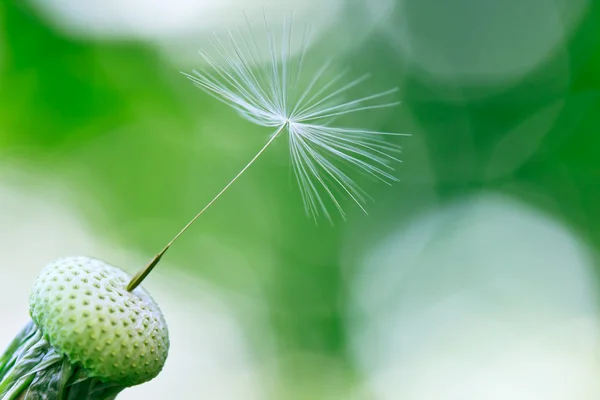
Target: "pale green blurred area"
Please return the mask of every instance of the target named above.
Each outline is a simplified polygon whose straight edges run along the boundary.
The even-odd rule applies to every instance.
[[[7,343],[27,320],[27,290],[44,264],[60,256],[82,254],[104,259],[133,273],[148,260],[247,163],[272,132],[246,122],[234,112],[197,89],[180,74],[201,62],[194,51],[205,45],[211,30],[241,26],[240,10],[260,15],[261,5],[275,23],[295,9],[297,24],[314,23],[313,64],[333,53],[358,76],[370,71],[372,92],[398,85],[403,106],[391,111],[367,113],[358,119],[365,128],[411,133],[412,137],[394,141],[405,147],[394,187],[364,181],[363,187],[373,198],[367,217],[347,201],[348,221],[313,221],[305,216],[284,143],[277,143],[167,254],[162,265],[144,284],[163,308],[172,333],[172,352],[164,372],[154,381],[123,393],[122,398],[435,400],[482,399],[597,399],[600,395],[600,326],[597,283],[600,234],[600,3],[582,0],[351,0],[258,2],[241,1],[10,1],[0,4],[0,342]]]

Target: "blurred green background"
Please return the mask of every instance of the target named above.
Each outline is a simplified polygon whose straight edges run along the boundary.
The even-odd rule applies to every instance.
[[[212,30],[241,27],[240,10],[265,11],[273,22],[295,10],[298,23],[315,25],[313,64],[332,52],[357,75],[370,71],[373,91],[398,85],[401,108],[361,116],[365,128],[413,134],[395,141],[403,146],[403,162],[395,172],[401,182],[390,187],[366,182],[363,186],[374,199],[364,216],[348,201],[348,221],[313,221],[305,216],[283,144],[278,143],[173,247],[155,275],[145,283],[164,310],[172,331],[173,351],[164,373],[152,382],[123,393],[122,398],[287,399],[597,399],[600,394],[600,320],[597,285],[600,226],[600,2],[580,0],[344,0],[267,2],[198,0],[146,1],[6,0],[0,3],[0,258],[0,339],[6,343],[27,320],[27,290],[44,264],[63,255],[84,254],[104,259],[133,273],[150,258],[245,165],[272,132],[244,121],[235,112],[198,90],[181,75],[201,62],[195,51],[205,45]]]

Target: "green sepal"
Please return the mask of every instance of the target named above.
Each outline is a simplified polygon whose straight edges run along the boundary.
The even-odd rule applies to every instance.
[[[14,339],[0,358],[0,400],[113,400],[126,387],[108,382],[102,382],[97,379],[88,377],[85,372],[80,366],[72,364],[64,355],[58,353],[43,336],[41,331],[31,320],[26,326]]]

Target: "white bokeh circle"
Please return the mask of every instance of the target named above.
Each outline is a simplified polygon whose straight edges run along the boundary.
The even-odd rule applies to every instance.
[[[295,0],[263,0],[259,1],[237,0],[173,0],[169,1],[153,0],[91,0],[87,1],[67,0],[31,0],[46,19],[59,29],[75,36],[102,39],[138,39],[159,41],[169,39],[180,39],[186,37],[196,37],[200,34],[225,27],[232,29],[237,25],[245,23],[243,13],[247,14],[252,21],[260,21],[263,17],[263,12],[275,25],[293,13],[297,23],[309,23],[318,28],[328,23],[334,18],[342,3],[342,0],[310,0],[299,2]]]
[[[392,44],[405,59],[434,79],[462,84],[503,84],[519,79],[547,60],[564,45],[588,6],[587,0],[508,0],[504,1],[486,0],[400,0],[396,10],[399,20],[392,20],[382,27]]]
[[[367,387],[377,400],[427,400],[532,399],[561,400],[565,399],[592,400],[599,397],[600,322],[598,318],[597,289],[593,282],[591,252],[569,230],[550,217],[512,198],[487,193],[422,214],[376,245],[365,259],[358,262],[359,268],[351,287],[354,298],[349,320],[356,363],[367,377]]]

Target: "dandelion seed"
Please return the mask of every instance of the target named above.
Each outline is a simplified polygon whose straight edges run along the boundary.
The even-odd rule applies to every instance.
[[[307,214],[316,219],[320,214],[331,220],[326,199],[328,198],[341,215],[345,217],[339,198],[346,195],[364,211],[368,196],[351,177],[350,170],[389,184],[397,180],[392,174],[394,162],[400,162],[397,157],[401,147],[385,142],[385,136],[405,134],[339,126],[334,123],[341,117],[400,105],[393,98],[397,87],[358,98],[346,98],[352,90],[369,79],[369,74],[348,81],[346,70],[331,77],[333,62],[328,60],[308,80],[303,75],[308,46],[309,29],[305,28],[302,35],[299,54],[292,56],[293,28],[292,18],[286,19],[279,39],[264,16],[264,28],[267,44],[266,56],[257,42],[257,34],[246,17],[246,30],[226,31],[224,37],[212,36],[212,52],[201,50],[199,54],[205,63],[205,67],[185,76],[211,96],[231,107],[250,122],[274,129],[268,141],[249,162],[167,245],[130,283],[128,289],[133,290],[150,272],[168,249],[263,153],[277,138],[287,136],[292,166]]]
[[[325,192],[341,214],[345,215],[336,195],[334,187],[352,199],[364,210],[366,195],[343,169],[341,163],[388,183],[396,180],[390,173],[392,163],[399,161],[395,156],[399,148],[384,141],[383,136],[395,134],[334,126],[332,122],[337,117],[369,110],[392,107],[400,104],[395,101],[381,101],[390,98],[398,89],[393,89],[350,100],[344,100],[343,96],[353,88],[365,82],[369,77],[365,75],[341,85],[348,72],[342,72],[329,79],[326,74],[331,67],[331,62],[325,63],[305,86],[301,87],[302,68],[305,60],[308,30],[303,35],[300,53],[297,57],[292,57],[292,24],[290,19],[285,22],[279,47],[265,17],[265,28],[268,44],[268,61],[264,59],[255,40],[255,33],[247,22],[247,32],[227,33],[225,42],[215,35],[211,44],[218,58],[205,51],[199,53],[206,63],[206,68],[185,75],[204,91],[235,109],[248,120],[259,125],[276,128],[267,146],[277,137],[287,135],[293,168],[298,182],[307,213],[315,217],[321,214],[331,217],[320,192]]]

